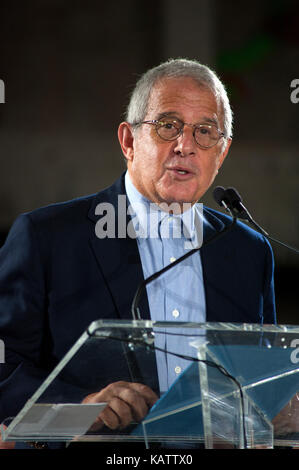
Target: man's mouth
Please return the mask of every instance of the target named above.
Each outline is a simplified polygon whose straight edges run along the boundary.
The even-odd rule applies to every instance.
[[[190,170],[190,169],[178,166],[174,167],[172,167],[166,168],[170,171],[174,172],[176,174],[184,176],[188,175],[192,175],[195,173]]]

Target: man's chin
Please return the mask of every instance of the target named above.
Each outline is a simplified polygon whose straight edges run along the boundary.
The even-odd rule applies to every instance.
[[[197,202],[197,198],[195,200],[189,196],[183,196],[173,195],[167,194],[164,198],[159,198],[159,202],[155,203],[163,210],[169,212],[171,211],[172,213],[177,214],[184,212],[192,207],[193,204]]]

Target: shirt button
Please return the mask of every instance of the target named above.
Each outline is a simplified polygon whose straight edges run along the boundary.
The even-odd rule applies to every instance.
[[[176,374],[180,374],[181,372],[181,367],[180,366],[176,366],[175,368],[175,372]]]
[[[171,257],[170,260],[171,263],[177,260],[176,259],[175,257]]]
[[[180,313],[177,309],[174,309],[172,312],[173,317],[175,318],[179,317]]]

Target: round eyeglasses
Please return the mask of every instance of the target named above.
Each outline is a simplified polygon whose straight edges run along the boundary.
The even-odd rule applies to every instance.
[[[143,121],[135,124],[136,126],[142,124],[147,124],[154,125],[157,135],[162,139],[168,141],[172,141],[178,138],[182,134],[185,125],[193,127],[193,136],[198,146],[204,149],[210,148],[217,144],[222,137],[225,137],[225,134],[218,129],[214,124],[209,124],[205,123],[201,124],[189,124],[184,122],[177,118],[169,118],[167,117],[160,120],[155,120]]]

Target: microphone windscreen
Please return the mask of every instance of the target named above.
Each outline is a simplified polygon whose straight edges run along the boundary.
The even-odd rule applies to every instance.
[[[218,205],[222,206],[223,205],[222,202],[224,198],[225,190],[222,186],[218,186],[214,189],[213,194],[214,200],[216,201]]]
[[[240,195],[236,189],[232,187],[225,189],[225,196],[230,202],[233,205],[237,203],[242,202],[242,199]]]

